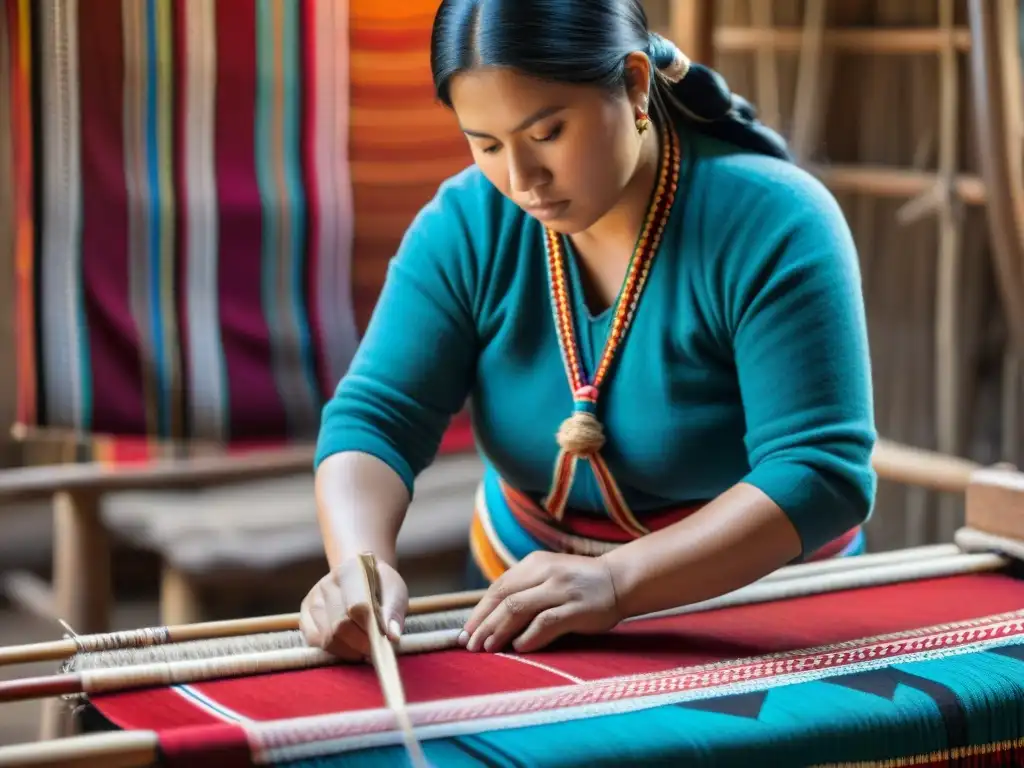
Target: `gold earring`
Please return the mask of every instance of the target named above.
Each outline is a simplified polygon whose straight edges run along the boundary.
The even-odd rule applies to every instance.
[[[647,113],[643,108],[638,107],[637,110],[638,115],[635,122],[636,128],[639,134],[642,135],[649,129],[651,122]]]

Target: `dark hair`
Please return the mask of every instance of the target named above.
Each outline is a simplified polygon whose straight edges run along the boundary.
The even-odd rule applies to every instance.
[[[544,80],[617,89],[625,86],[625,57],[634,51],[645,51],[653,65],[650,114],[653,121],[668,119],[688,124],[696,130],[747,150],[792,160],[785,139],[758,121],[754,107],[746,100],[732,93],[720,74],[695,62],[689,63],[682,78],[672,82],[685,60],[675,44],[650,31],[641,0],[443,0],[435,16],[431,44],[431,65],[437,97],[450,108],[450,81],[455,74],[480,66],[509,67]]]

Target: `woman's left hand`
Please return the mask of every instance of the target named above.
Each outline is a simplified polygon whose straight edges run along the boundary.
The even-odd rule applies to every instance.
[[[601,558],[542,552],[535,552],[523,559],[495,581],[473,611],[458,641],[470,651],[500,652],[510,640],[515,650],[523,653],[539,650],[566,633],[596,633],[610,630],[621,621],[612,574],[606,561]]]

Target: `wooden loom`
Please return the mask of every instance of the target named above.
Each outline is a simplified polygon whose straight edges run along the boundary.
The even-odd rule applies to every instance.
[[[936,346],[943,374],[937,377],[937,387],[954,387],[938,397],[939,451],[954,456],[964,452],[952,422],[957,395],[955,366],[963,354],[955,338],[955,302],[949,290],[956,263],[953,204],[986,205],[999,261],[1004,302],[1015,328],[1024,328],[1024,242],[1019,238],[1023,178],[1007,169],[1016,167],[1007,125],[1019,123],[1019,89],[1011,73],[1020,69],[995,29],[1010,29],[1012,2],[972,2],[969,27],[953,27],[949,0],[941,0],[942,29],[828,29],[822,0],[810,2],[803,27],[772,27],[771,3],[753,0],[754,25],[746,28],[717,24],[715,3],[708,0],[670,0],[667,33],[697,60],[713,63],[716,55],[754,51],[767,78],[756,99],[770,124],[775,116],[775,52],[801,52],[801,75],[794,143],[798,156],[807,158],[816,139],[815,112],[823,100],[817,72],[835,51],[857,51],[869,55],[906,55],[932,53],[943,57],[942,169],[937,173],[862,165],[809,166],[833,191],[912,199],[905,209],[908,219],[938,213],[943,237],[944,288],[940,292],[940,316],[946,318],[937,330]],[[258,478],[283,477],[307,472],[313,448],[302,446],[243,457],[179,459],[142,471],[126,470],[123,479],[106,469],[88,466],[35,469],[0,479],[0,502],[53,499],[56,533],[53,591],[21,576],[7,584],[23,604],[38,615],[59,615],[86,631],[103,631],[109,622],[109,538],[98,513],[104,495],[120,490],[166,490],[242,483]],[[950,72],[952,56],[968,53],[973,64],[976,120],[983,173],[977,176],[960,174],[952,166],[950,147],[958,140],[951,115],[960,103]],[[89,440],[89,436],[16,428],[19,441],[68,444]],[[186,586],[169,573],[165,587],[169,604],[187,601]]]
[[[714,48],[721,52],[807,50],[809,66],[819,64],[822,52],[859,49],[870,54],[893,55],[932,52],[948,61],[954,54],[970,53],[975,81],[976,117],[983,162],[980,176],[962,174],[947,164],[939,173],[863,166],[811,167],[834,190],[913,199],[907,215],[938,214],[940,228],[949,232],[955,202],[986,206],[997,252],[1007,313],[1019,317],[1024,288],[1018,281],[1022,264],[1020,230],[1020,174],[1009,171],[1020,163],[1007,164],[1015,155],[1006,126],[1010,124],[1017,91],[1008,73],[1020,64],[1007,61],[996,31],[1007,28],[1008,2],[972,2],[970,28],[942,29],[826,30],[820,17],[809,11],[807,27],[777,29],[720,27],[714,30]],[[50,600],[52,612],[60,613],[79,627],[102,626],[96,618],[108,612],[108,590],[94,587],[107,581],[108,545],[98,518],[103,496],[121,490],[193,487],[197,484],[226,484],[274,474],[285,475],[308,471],[311,449],[302,447],[276,454],[260,454],[230,459],[191,459],[112,473],[102,468],[74,466],[20,471],[0,480],[0,501],[52,497],[58,532],[55,581],[59,586],[57,604],[52,594],[37,594],[39,604]],[[875,457],[882,478],[900,480],[894,469],[915,474],[920,452],[883,442]],[[713,4],[676,0],[673,28],[679,34],[711,23]],[[938,331],[936,344],[946,368],[959,355],[950,322]],[[951,459],[949,479],[971,471],[972,464]],[[955,388],[940,397],[940,406],[948,415],[948,403],[956,399]],[[949,267],[957,257],[951,244],[941,257]],[[955,141],[955,134],[943,127],[943,146]],[[955,93],[946,89],[946,113],[956,101]],[[954,386],[955,376],[939,377],[940,387]],[[953,453],[952,439],[940,438],[940,448]],[[955,491],[961,487],[952,479],[940,490]],[[90,574],[93,581],[70,578],[72,574]],[[954,434],[947,415],[943,434]],[[697,14],[700,24],[692,24],[686,13]],[[1014,93],[1009,101],[995,96]],[[810,133],[799,146],[808,146]],[[948,292],[941,301],[948,307]]]
[[[80,634],[64,640],[0,650],[0,666],[14,664],[67,659],[79,651],[100,652],[133,647],[142,647],[248,634],[289,631],[297,628],[298,614],[253,619],[208,622],[132,632]],[[56,485],[59,493],[72,495],[81,493],[94,494],[141,487],[152,487],[179,482],[184,473],[170,464],[144,465],[130,471],[122,470],[108,475],[101,468],[79,465],[28,469],[10,473],[0,485],[0,502],[34,497],[40,493],[48,493]],[[972,478],[984,468],[969,460],[880,441],[873,458],[873,465],[880,478],[903,484],[962,494],[970,488]],[[220,457],[188,461],[192,474],[204,480],[244,477],[262,470],[258,455],[245,461]],[[410,600],[409,615],[442,614],[474,606],[483,593],[478,590],[437,597],[415,597]],[[796,573],[806,575],[848,569],[842,560],[800,565],[796,571],[784,570],[786,574]],[[868,565],[900,560],[902,556],[880,553],[857,560]],[[293,459],[299,463],[311,459],[297,448]]]
[[[0,665],[63,659],[62,671],[52,676],[0,683],[0,705],[6,701],[59,696],[71,698],[154,686],[175,685],[261,673],[303,669],[338,663],[328,653],[306,646],[299,632],[296,614],[175,627],[160,627],[110,635],[80,636],[54,642],[0,650]],[[888,476],[938,489],[966,491],[968,503],[967,526],[958,533],[955,544],[944,544],[789,566],[735,592],[698,604],[628,621],[638,621],[864,587],[999,570],[1024,556],[1024,532],[1019,511],[1024,492],[1024,475],[1006,470],[984,469],[936,454],[894,452],[879,469]],[[151,764],[158,754],[158,736],[152,731],[130,731],[70,738],[0,749],[0,766],[6,768],[66,764],[69,760],[80,766],[139,766]],[[400,654],[426,653],[456,647],[458,633],[481,595],[478,591],[411,600],[405,635],[396,648]]]
[[[100,520],[99,508],[105,495],[120,490],[162,490],[224,485],[306,472],[312,448],[301,447],[236,459],[203,459],[172,461],[139,474],[130,469],[122,480],[104,469],[68,467],[74,487],[67,487],[63,467],[51,474],[40,470],[34,477],[35,491],[23,494],[23,477],[8,478],[18,500],[53,498],[57,534],[53,591],[41,589],[33,581],[22,579],[12,584],[17,594],[40,615],[59,614],[86,631],[103,631],[109,616],[109,538]],[[699,60],[712,60],[715,54],[755,50],[770,73],[774,59],[764,54],[782,51],[801,51],[801,72],[815,73],[831,51],[856,50],[872,55],[907,55],[933,52],[941,56],[947,70],[950,56],[968,51],[973,58],[977,93],[1010,93],[1010,63],[992,29],[1007,26],[1009,4],[973,3],[970,28],[952,28],[948,0],[943,2],[943,29],[826,29],[822,0],[810,3],[804,27],[772,28],[768,4],[754,1],[755,25],[748,28],[716,26],[714,4],[703,0],[673,0],[668,32]],[[999,98],[976,97],[985,171],[982,176],[960,176],[947,164],[939,174],[865,166],[808,166],[836,191],[912,199],[907,209],[915,216],[938,211],[944,233],[951,233],[952,200],[987,206],[1006,279],[1001,282],[1008,311],[1021,303],[1024,285],[1013,279],[1024,259],[1013,218],[1020,205],[1004,202],[1019,197],[1020,179],[1008,173],[1006,161],[995,149],[1009,144],[1005,126],[1010,119]],[[820,99],[817,81],[807,73],[801,78],[795,144],[798,156],[807,157],[816,137],[810,126]],[[937,378],[939,387],[953,386],[958,376],[950,371],[962,354],[951,335],[955,322],[943,322],[936,341],[945,373]],[[169,570],[165,586],[167,605],[187,602],[187,586]],[[20,440],[48,439],[68,444],[69,435],[50,432],[43,436],[19,428]],[[955,390],[939,397],[940,421],[949,424],[950,403],[957,399]],[[951,455],[961,453],[958,439],[939,438],[938,450]],[[944,117],[942,145],[948,149],[956,140],[954,124]],[[947,279],[939,301],[947,308],[939,313],[948,318],[954,306]],[[957,107],[956,94],[948,84],[944,92],[944,116]],[[770,87],[757,95],[770,120],[773,111]],[[944,274],[953,274],[957,255],[951,250],[942,257],[947,265]],[[0,499],[16,500],[6,491],[0,478]],[[953,239],[944,238],[944,248],[953,248]],[[942,427],[939,433],[952,434],[951,427]],[[1000,193],[990,201],[991,189]]]

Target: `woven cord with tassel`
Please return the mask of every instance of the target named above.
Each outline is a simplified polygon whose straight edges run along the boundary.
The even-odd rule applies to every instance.
[[[560,450],[555,464],[552,487],[542,505],[555,520],[562,520],[574,480],[578,461],[585,460],[589,462],[596,478],[607,513],[621,528],[637,538],[649,532],[633,515],[601,453],[606,441],[603,426],[597,416],[600,388],[608,376],[617,353],[625,340],[671,211],[679,182],[679,142],[674,130],[662,130],[660,165],[656,187],[628,268],[624,286],[617,301],[609,335],[592,382],[586,382],[576,341],[573,315],[565,271],[565,255],[560,236],[550,230],[545,230],[552,304],[559,343],[574,402],[573,414],[561,424],[557,437]]]

